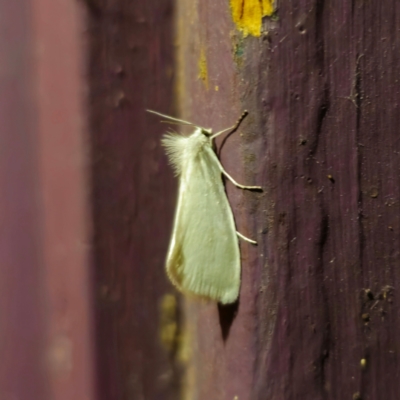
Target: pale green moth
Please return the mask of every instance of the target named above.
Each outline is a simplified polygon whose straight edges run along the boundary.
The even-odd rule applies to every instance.
[[[186,294],[192,294],[226,304],[234,302],[238,297],[240,286],[240,254],[237,236],[253,244],[257,244],[236,231],[234,219],[223,185],[222,174],[226,176],[234,185],[242,189],[261,190],[260,186],[245,186],[238,183],[225,171],[213,149],[213,140],[219,135],[229,130],[235,130],[247,113],[246,111],[235,125],[214,134],[211,129],[205,129],[189,122],[171,117],[150,110],[148,111],[178,123],[192,126],[196,129],[191,135],[185,136],[171,132],[164,135],[162,143],[176,174],[180,179],[178,199],[175,215],[172,236],[169,247],[166,264],[167,275],[176,288]]]

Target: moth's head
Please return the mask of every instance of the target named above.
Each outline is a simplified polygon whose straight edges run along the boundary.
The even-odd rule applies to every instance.
[[[206,129],[206,128],[199,127],[199,128],[201,131],[201,133],[207,137],[208,137],[212,136],[213,132],[211,128]]]
[[[195,137],[198,138],[198,142],[199,144],[202,143],[202,144],[209,143],[209,142],[211,139],[213,133],[211,128],[209,129],[198,126],[196,126],[196,128],[191,137]]]

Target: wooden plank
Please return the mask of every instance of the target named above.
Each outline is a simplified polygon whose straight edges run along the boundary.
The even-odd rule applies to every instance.
[[[257,31],[256,12],[247,14],[250,1],[241,2],[244,18],[235,27],[228,3],[211,1],[191,2],[180,0],[178,4],[179,88],[181,115],[200,124],[218,129],[229,126],[245,108],[250,113],[240,132],[220,141],[222,162],[228,171],[242,183],[264,185],[264,194],[244,193],[227,184],[227,190],[240,231],[259,240],[257,249],[241,242],[243,265],[241,294],[238,305],[223,308],[191,302],[187,304],[188,330],[191,339],[192,355],[187,374],[187,399],[395,399],[399,390],[399,354],[397,340],[400,327],[398,304],[400,217],[399,188],[399,96],[398,85],[400,44],[399,27],[400,3],[393,1],[380,2],[280,1],[275,15],[262,18],[261,30]],[[242,37],[244,27],[255,36]]]
[[[0,132],[2,153],[0,169],[1,200],[0,204],[1,226],[0,255],[0,312],[1,340],[0,397],[6,399],[94,399],[92,338],[91,295],[89,281],[87,201],[87,179],[85,171],[86,149],[84,142],[83,71],[84,71],[82,38],[83,14],[76,2],[32,1],[0,2],[0,23],[3,34],[0,39],[1,68],[0,77]]]
[[[144,0],[140,1],[115,0],[106,2],[89,2],[89,69],[93,190],[92,195],[94,230],[94,259],[97,313],[97,346],[100,398],[105,400],[116,399],[178,399],[178,376],[174,361],[178,338],[177,323],[178,310],[173,289],[166,281],[164,266],[173,213],[176,186],[159,140],[165,128],[158,118],[146,113],[146,107],[174,115],[173,84],[173,2],[169,0]]]

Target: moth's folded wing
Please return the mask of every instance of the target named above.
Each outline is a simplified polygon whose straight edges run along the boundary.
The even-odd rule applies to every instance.
[[[175,218],[173,236],[167,261],[167,272],[171,280],[181,291],[212,299],[224,303],[234,302],[238,296],[240,285],[240,256],[235,226],[231,209],[226,196],[216,156],[211,148],[207,148],[182,172],[178,204]]]

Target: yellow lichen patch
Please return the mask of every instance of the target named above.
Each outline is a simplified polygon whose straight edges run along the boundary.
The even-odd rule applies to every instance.
[[[243,32],[244,36],[251,35],[258,37],[261,35],[262,19],[265,16],[272,16],[274,9],[273,4],[273,0],[252,0],[230,0],[232,17],[237,27],[237,29]]]
[[[273,14],[274,10],[273,0],[262,0],[263,14],[263,16],[270,16]]]
[[[160,340],[164,348],[169,352],[173,352],[177,346],[178,332],[178,307],[177,300],[175,296],[171,294],[166,294],[161,298],[160,309]]]
[[[198,65],[199,71],[199,77],[203,82],[207,90],[208,90],[209,86],[208,79],[208,71],[206,55],[205,50],[204,48],[201,48],[200,57]]]
[[[193,308],[186,299],[184,306],[185,308],[184,314],[189,316],[184,323],[181,332],[176,359],[180,363],[183,373],[180,399],[185,400],[193,399],[196,386],[196,370],[193,355],[194,344],[197,340],[195,334],[196,330],[195,323],[195,319],[191,318],[193,314]]]

